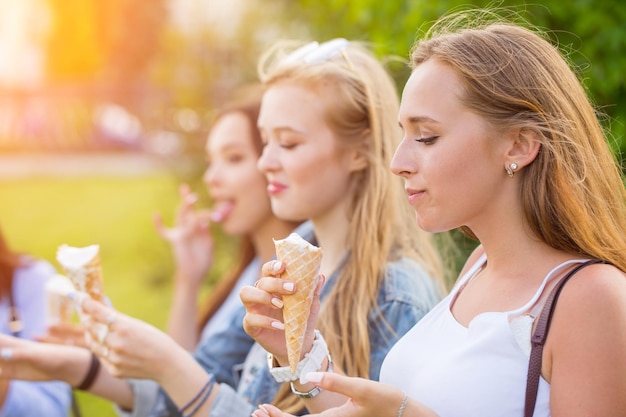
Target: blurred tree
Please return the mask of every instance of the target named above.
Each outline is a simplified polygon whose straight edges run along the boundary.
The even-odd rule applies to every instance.
[[[47,0],[51,14],[51,29],[47,44],[47,56],[48,78],[51,83],[68,83],[77,84],[94,81],[106,86],[105,90],[119,99],[123,99],[144,76],[148,65],[159,47],[159,37],[167,14],[165,6],[166,0],[152,0],[148,2],[129,0]]]
[[[97,16],[96,25],[99,29],[100,40],[100,48],[103,52],[105,59],[102,76],[109,92],[115,101],[134,107],[132,104],[140,100],[143,95],[147,69],[160,47],[160,38],[167,17],[166,0],[137,1],[133,0],[108,0],[104,1],[92,0],[97,6]]]
[[[496,6],[510,8],[533,25],[547,30],[563,51],[568,54],[597,107],[608,116],[604,124],[615,140],[615,150],[626,159],[626,56],[620,52],[626,50],[626,9],[613,0],[573,0],[566,2],[559,0],[544,0],[539,4],[527,4],[527,0],[505,0],[495,3],[490,0],[470,0],[474,7]],[[468,2],[461,0],[441,0],[434,2],[403,0],[382,2],[378,0],[329,0],[322,2],[311,0],[282,0],[281,2],[288,11],[293,33],[301,34],[303,26],[307,28],[310,36],[320,39],[342,37],[371,41],[380,55],[397,55],[406,58],[418,30],[425,30],[441,15],[455,8],[467,6]],[[392,66],[392,70],[401,87],[409,73],[405,66]]]
[[[98,48],[99,33],[95,24],[97,14],[96,2],[80,0],[48,0],[51,14],[51,21],[50,34],[47,44],[47,71],[48,79],[53,82],[63,81],[92,80],[100,70],[105,62],[104,51]]]

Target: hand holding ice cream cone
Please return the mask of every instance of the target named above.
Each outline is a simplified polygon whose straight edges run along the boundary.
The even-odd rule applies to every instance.
[[[277,258],[286,264],[285,270],[281,277],[293,281],[297,289],[293,294],[283,295],[283,314],[286,340],[289,363],[292,373],[296,374],[296,368],[302,353],[302,347],[309,317],[311,306],[316,285],[316,278],[319,272],[322,256],[322,250],[293,233],[285,239],[275,241]]]

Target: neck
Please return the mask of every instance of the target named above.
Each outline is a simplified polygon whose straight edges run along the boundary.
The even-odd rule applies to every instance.
[[[321,273],[328,277],[337,269],[344,255],[349,248],[347,239],[350,225],[345,209],[342,205],[327,215],[312,219],[313,225],[318,242],[323,251],[323,255],[320,270]]]
[[[556,249],[548,245],[537,237],[521,219],[515,222],[509,221],[506,226],[488,227],[482,228],[477,235],[488,258],[487,270],[495,272],[492,276],[501,277],[522,278],[530,276],[543,277],[551,268],[568,259],[574,259],[572,255]]]

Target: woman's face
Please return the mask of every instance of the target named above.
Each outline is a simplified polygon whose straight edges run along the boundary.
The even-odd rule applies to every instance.
[[[270,87],[264,94],[258,123],[266,146],[259,161],[259,168],[267,176],[269,193],[273,212],[280,218],[287,220],[315,219],[330,215],[348,198],[351,169],[350,165],[351,151],[338,149],[335,137],[324,117],[325,103],[323,96],[310,89],[288,83],[280,83]]]
[[[463,88],[455,72],[449,67],[431,59],[418,66],[407,81],[402,97],[399,115],[399,120],[404,136],[394,155],[391,166],[393,172],[404,178],[410,204],[414,207],[420,227],[431,232],[444,231],[466,225],[473,230],[483,222],[496,221],[495,210],[507,203],[501,194],[503,181],[510,180],[504,172],[505,154],[508,143],[495,135],[484,118],[469,110],[460,100]]]
[[[212,214],[213,221],[221,222],[226,233],[236,235],[248,235],[253,233],[272,215],[268,197],[266,191],[267,183],[263,175],[257,168],[258,154],[253,144],[252,127],[244,113],[232,112],[221,116],[211,130],[206,145],[206,151],[209,162],[204,178],[214,203]]]

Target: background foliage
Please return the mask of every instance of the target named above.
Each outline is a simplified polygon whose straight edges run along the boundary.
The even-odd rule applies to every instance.
[[[616,151],[626,156],[626,57],[623,53],[626,48],[626,9],[613,0],[542,0],[539,4],[521,0],[508,0],[497,2],[482,0],[441,0],[434,2],[426,1],[404,0],[382,2],[377,0],[329,0],[322,2],[311,0],[299,0],[286,3],[293,26],[306,25],[313,38],[322,39],[341,37],[371,41],[381,55],[396,55],[406,58],[416,36],[420,30],[425,30],[440,16],[448,11],[462,7],[474,7],[495,6],[512,9],[531,24],[547,31],[563,52],[569,56],[599,110],[606,114],[605,125],[612,135]],[[395,75],[401,86],[407,75],[406,69],[396,69]]]

